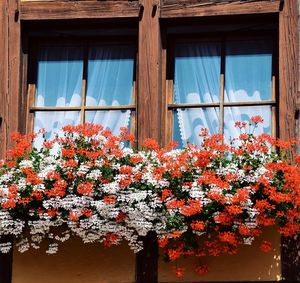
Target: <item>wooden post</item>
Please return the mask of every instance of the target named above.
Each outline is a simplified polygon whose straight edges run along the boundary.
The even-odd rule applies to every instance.
[[[159,0],[141,0],[140,2],[138,51],[138,64],[137,109],[137,121],[138,145],[140,147],[146,138],[153,138],[161,144],[161,117],[162,113],[161,80],[161,42],[159,20],[160,10]],[[158,257],[158,247],[155,233],[151,233],[144,238],[143,237],[144,249],[136,255],[136,283],[156,283],[158,279],[157,277]]]
[[[2,0],[0,3],[0,55],[0,158],[4,158],[6,150],[11,146],[11,133],[19,129],[19,119],[22,119],[19,115],[20,85],[20,32],[19,9],[19,0]],[[12,276],[12,252],[5,254],[0,254],[0,283],[10,283]],[[6,241],[3,238],[1,241]]]
[[[136,283],[154,283],[158,282],[158,247],[157,240],[155,232],[150,232],[145,238],[144,236],[143,243],[144,249],[137,254],[136,259]]]
[[[279,136],[283,139],[295,138],[294,117],[295,119],[296,103],[298,86],[298,43],[297,22],[298,18],[297,1],[293,0],[285,0],[282,9],[279,14]]]
[[[299,52],[298,45],[298,29],[297,25],[298,19],[298,12],[297,1],[293,0],[286,0],[283,2],[282,10],[279,15],[279,134],[281,138],[286,139],[295,138],[296,129],[295,128],[296,103],[298,94],[298,78],[299,74],[298,65]],[[300,239],[299,235],[292,238],[288,238],[282,237],[281,256],[282,272],[282,276],[285,281],[291,282],[300,281],[300,259],[299,255],[300,245]]]
[[[14,253],[10,252],[5,254],[0,254],[0,283],[11,283],[12,277],[12,260],[13,254]],[[0,243],[4,243],[11,240],[9,237],[2,237],[4,238],[0,239]]]
[[[153,138],[160,142],[161,142],[160,128],[161,126],[161,77],[160,73],[161,63],[161,45],[159,19],[159,0],[141,0],[140,3],[139,41],[138,46],[139,53],[138,58],[138,90],[137,99],[138,133],[139,147],[146,138]]]

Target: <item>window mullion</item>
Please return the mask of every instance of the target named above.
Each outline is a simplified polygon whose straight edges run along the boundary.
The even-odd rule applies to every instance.
[[[220,134],[224,134],[224,100],[225,82],[225,40],[223,37],[222,41],[221,50],[221,58],[220,83],[220,105],[219,124],[219,130]]]
[[[88,73],[87,75],[88,55],[88,45],[86,45],[84,51],[84,56],[83,61],[84,59],[83,70],[82,87],[81,107],[80,120],[81,124],[83,124],[85,121],[85,102],[87,87],[87,79]]]
[[[276,105],[272,105],[271,108],[271,124],[272,122],[271,133],[272,137],[276,137]],[[275,101],[276,101],[276,84],[275,77],[276,76],[272,75],[272,90],[271,88],[272,94],[272,100]]]

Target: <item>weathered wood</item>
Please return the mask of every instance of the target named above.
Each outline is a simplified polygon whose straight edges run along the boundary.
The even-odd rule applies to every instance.
[[[194,17],[207,16],[232,15],[254,14],[267,13],[278,13],[280,8],[280,0],[272,0],[250,1],[245,1],[241,0],[235,1],[216,1],[176,1],[170,0],[163,3],[161,7],[161,17],[164,18]]]
[[[158,267],[158,245],[156,235],[153,231],[152,233],[147,234],[147,236],[143,238],[143,245],[144,249],[141,251],[137,253],[136,260],[136,283],[157,283],[158,277],[157,271]]]
[[[161,143],[161,78],[160,74],[161,68],[161,44],[159,20],[159,1],[153,0],[141,0],[140,4],[142,8],[139,17],[140,20],[139,25],[138,51],[137,70],[138,75],[137,96],[137,120],[138,146],[141,146],[143,142],[146,138],[153,138]],[[137,254],[136,259],[136,283],[156,283],[158,279],[157,271],[158,259],[158,248],[155,234],[150,234],[143,238],[144,245],[144,249]]]
[[[3,254],[1,252],[0,255],[0,283],[11,283],[12,277],[12,261],[13,253],[11,252]],[[4,238],[0,239],[0,243],[5,243],[12,240],[8,237],[2,237]]]
[[[259,101],[239,102],[222,102],[223,106],[244,106],[271,105],[276,105],[276,101],[274,100],[267,100],[263,101]],[[190,108],[209,107],[218,107],[220,106],[220,102],[213,102],[209,103],[205,103],[181,104],[168,104],[168,108],[170,109],[179,108]],[[222,92],[222,96],[223,94],[225,92]]]
[[[1,118],[0,125],[0,158],[4,157],[6,149],[6,135],[7,137],[6,127],[5,114],[6,106],[5,104],[7,99],[8,93],[8,53],[8,15],[7,11],[8,7],[8,1],[4,0],[0,2],[0,20],[1,24],[0,27],[1,33],[0,31],[1,36],[0,43],[0,66],[1,64],[0,73],[0,120]]]
[[[153,138],[160,142],[161,138],[160,127],[161,129],[161,78],[160,74],[161,62],[161,43],[159,21],[159,3],[154,0],[142,0],[141,4],[144,8],[143,12],[140,16],[139,31],[139,39],[138,48],[139,52],[138,57],[138,85],[137,87],[138,91],[137,112],[139,145],[147,138]]]
[[[285,0],[283,8],[279,16],[279,136],[284,139],[294,138],[295,136],[294,120],[296,103],[298,86],[298,45],[297,22],[298,15],[297,10],[297,2],[293,0]]]
[[[19,120],[19,114],[20,74],[20,24],[18,20],[18,11],[19,9],[18,0],[2,0],[0,4],[1,40],[0,38],[0,85],[0,158],[3,158],[7,149],[11,146],[11,140],[10,136],[12,132],[18,130]],[[5,254],[0,254],[0,283],[10,283],[12,276],[12,252]],[[2,237],[1,241],[6,241]]]
[[[294,138],[296,133],[295,124],[296,103],[298,92],[298,51],[299,53],[298,45],[297,22],[298,14],[297,1],[293,0],[285,0],[283,8],[279,16],[279,136],[284,139]],[[300,240],[299,236],[292,238],[282,238],[281,256],[282,274],[283,279],[290,282],[300,281],[300,256],[299,258]]]
[[[20,13],[21,20],[53,20],[62,19],[66,20],[75,19],[88,19],[111,18],[125,18],[138,17],[140,7],[137,1],[126,2],[124,1],[74,1],[70,2],[62,1],[41,1],[37,2],[33,1],[27,2],[22,1]]]

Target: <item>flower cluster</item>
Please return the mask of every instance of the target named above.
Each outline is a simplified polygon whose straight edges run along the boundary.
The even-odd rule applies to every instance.
[[[13,244],[2,240],[12,236],[20,252],[33,248],[38,248],[44,239],[48,239],[49,245],[48,253],[56,253],[59,243],[68,240],[71,235],[77,235],[85,242],[100,242],[108,247],[126,240],[131,248],[136,252],[142,249],[142,236],[146,236],[148,232],[155,231],[158,237],[159,245],[164,249],[166,260],[173,261],[182,256],[193,255],[199,257],[210,255],[216,256],[222,253],[235,254],[239,245],[249,245],[261,234],[263,227],[278,224],[280,234],[288,237],[300,231],[300,167],[284,161],[284,151],[291,147],[292,143],[280,141],[265,134],[257,136],[244,131],[246,124],[237,122],[235,126],[241,129],[240,137],[232,141],[230,145],[225,144],[221,135],[209,136],[205,130],[200,134],[204,139],[200,146],[190,145],[183,149],[173,149],[174,143],[163,149],[154,141],[149,139],[145,141],[143,150],[135,150],[124,145],[135,139],[123,128],[119,136],[113,136],[111,132],[98,125],[87,124],[78,126],[67,126],[63,128],[64,135],[45,142],[39,150],[33,147],[35,135],[15,135],[16,146],[8,152],[8,158],[0,163],[0,226],[0,252],[8,252]],[[269,242],[262,240],[261,249],[266,252],[272,249]],[[208,267],[203,265],[195,268],[197,273],[202,274],[208,271]],[[254,128],[262,121],[257,117],[252,117],[251,124]],[[183,276],[183,269],[175,268],[178,276]]]

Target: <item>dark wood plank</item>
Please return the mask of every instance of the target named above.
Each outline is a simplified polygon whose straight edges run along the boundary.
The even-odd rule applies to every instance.
[[[255,14],[266,13],[278,13],[280,8],[280,0],[272,0],[250,1],[237,0],[237,1],[198,1],[176,1],[170,0],[162,4],[161,11],[161,17],[164,18],[192,17],[208,16],[231,15]]]
[[[141,146],[143,142],[146,138],[154,138],[161,144],[161,75],[161,44],[159,20],[159,1],[153,0],[141,0],[140,3],[142,8],[139,16],[140,22],[139,21],[138,56],[138,62],[137,71],[138,75],[137,86],[137,120],[138,146]],[[156,283],[158,279],[157,269],[158,261],[158,247],[155,233],[152,233],[143,238],[144,245],[144,249],[136,255],[136,283]]]
[[[158,272],[157,274],[158,266],[158,245],[156,235],[153,231],[153,233],[149,233],[146,237],[143,238],[143,243],[144,249],[138,253],[137,252],[136,259],[136,283],[157,283],[158,277]]]
[[[20,116],[21,106],[20,104],[21,100],[21,35],[21,31],[19,15],[19,8],[20,0],[9,0],[9,31],[8,54],[8,80],[9,84],[8,93],[8,102],[6,106],[7,108],[7,116],[6,120],[7,120],[8,129],[7,148],[11,147],[12,142],[10,138],[11,133],[20,130],[20,123],[25,123],[24,117]]]
[[[297,1],[291,0],[285,0],[283,8],[279,16],[279,136],[284,139],[294,138],[295,136],[294,120],[298,86],[298,45],[297,22],[298,15],[297,6]]]
[[[8,0],[4,1],[1,1],[1,10],[0,14],[1,22],[0,58],[0,105],[0,114],[1,118],[0,131],[0,158],[3,158],[7,149],[11,146],[11,141],[10,136],[13,131],[18,131],[19,121],[19,110],[20,88],[20,41],[20,23],[18,18],[19,2],[18,0]]]
[[[298,94],[298,77],[299,73],[298,66],[298,60],[299,56],[297,23],[298,19],[297,1],[293,0],[285,0],[283,8],[279,16],[279,136],[284,139],[294,138],[296,133],[295,124],[296,105]],[[300,246],[300,237],[286,238],[282,238],[281,256],[282,272],[282,277],[287,281],[291,282],[300,281],[300,258],[299,254]]]
[[[13,254],[12,252],[8,252],[10,253],[2,254],[0,252],[0,283],[11,283],[12,277],[12,262]],[[10,240],[12,240],[7,237],[0,239],[0,243],[5,243]]]
[[[139,44],[138,48],[139,52],[138,57],[138,85],[137,104],[138,108],[137,113],[139,146],[147,138],[153,138],[160,142],[161,138],[160,128],[161,130],[161,79],[161,44],[159,20],[159,3],[154,0],[142,0],[141,3],[144,9],[140,16],[139,29]]]
[[[12,132],[18,130],[19,120],[18,122],[19,116],[20,74],[20,23],[18,17],[19,4],[18,0],[4,0],[0,2],[0,27],[1,31],[0,48],[0,127],[0,158],[5,157],[5,152],[11,145],[11,141],[10,136]],[[5,254],[0,254],[0,283],[11,283],[12,275],[12,252]],[[8,240],[2,237],[1,242],[5,242]]]
[[[7,69],[8,63],[8,15],[7,17],[8,0],[4,0],[0,2],[0,23],[1,21],[0,30],[1,37],[0,40],[0,66],[1,64],[0,73],[0,94],[1,92],[0,99],[0,158],[3,158],[5,156],[6,148],[6,139],[7,135],[6,128],[5,112],[6,108],[5,109],[6,102],[8,95],[8,67]]]
[[[139,3],[136,1],[127,2],[129,1],[68,1],[70,2],[62,1],[38,1],[40,2],[32,1],[21,2],[21,9],[20,14],[21,20],[49,20],[62,19],[66,20],[75,19],[87,19],[110,18],[127,18],[138,17],[139,11]]]

